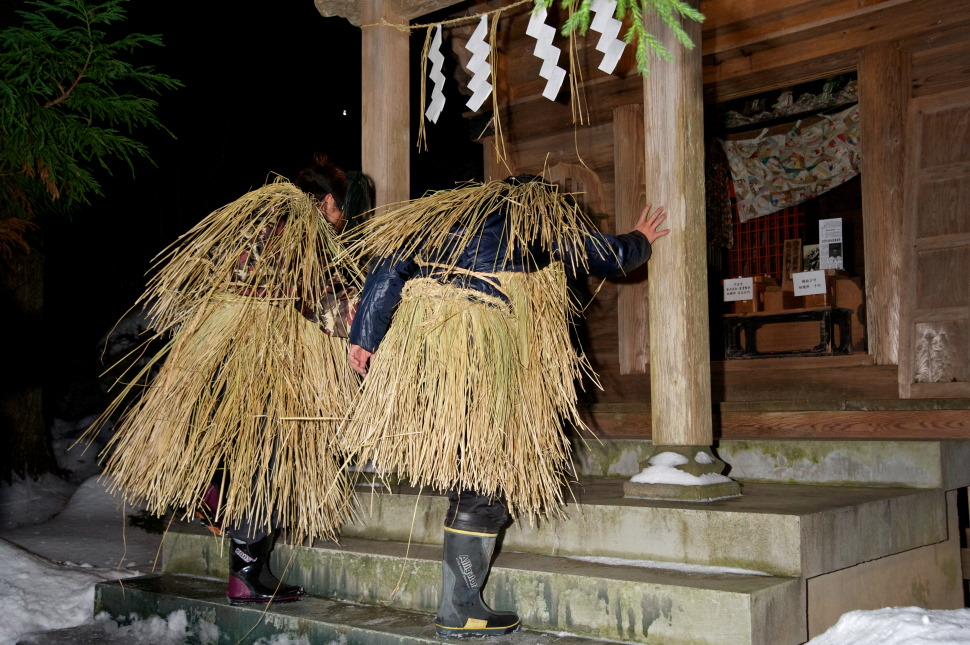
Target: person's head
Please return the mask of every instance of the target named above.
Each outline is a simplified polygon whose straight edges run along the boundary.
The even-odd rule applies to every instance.
[[[294,180],[294,184],[317,200],[320,209],[325,218],[338,230],[342,227],[344,220],[344,206],[347,190],[347,176],[344,170],[329,162],[328,157],[323,154],[314,154],[314,163],[298,172]]]

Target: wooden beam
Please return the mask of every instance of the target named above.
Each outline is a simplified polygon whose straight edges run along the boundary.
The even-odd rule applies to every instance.
[[[881,440],[914,439],[970,439],[970,415],[963,409],[909,410],[885,409],[881,410],[799,410],[777,411],[742,410],[715,410],[713,414],[714,436],[719,439],[795,438],[816,439],[877,439]],[[582,410],[582,417],[595,436],[601,438],[632,439],[652,437],[650,406],[636,405],[595,404]]]
[[[451,6],[462,4],[461,0],[391,0],[390,5],[390,10],[408,21],[415,19]]]
[[[363,24],[368,26],[362,29],[362,169],[374,179],[377,193],[377,206],[383,206],[407,200],[410,196],[409,34],[389,26],[379,26],[382,19],[392,24],[407,23],[406,17],[392,12],[391,3],[384,0],[363,0],[362,15]]]
[[[387,0],[385,7],[386,16],[395,16],[398,21],[391,24],[406,24],[412,19],[461,3],[455,0]],[[369,0],[313,0],[317,9],[324,17],[342,17],[357,26],[375,24],[368,21],[363,15],[369,10],[365,8]]]
[[[848,53],[876,43],[907,38],[970,23],[970,0],[889,0],[879,4],[797,25],[786,24],[785,28],[753,39],[720,43],[717,49],[705,49],[704,81],[718,97],[725,93],[717,89],[722,84],[730,85],[739,79],[754,74],[770,77],[791,66],[806,65],[811,60],[843,57]]]
[[[706,252],[706,223],[704,185],[703,111],[700,52],[683,48],[656,15],[651,13],[647,27],[649,33],[662,34],[661,40],[673,56],[673,60],[655,66],[643,82],[646,196],[648,200],[667,209],[669,217],[663,225],[672,232],[657,242],[650,261],[648,286],[650,303],[649,318],[651,401],[653,414],[654,442],[660,445],[710,446],[712,441],[710,404],[711,397]],[[700,24],[689,21],[684,27],[695,42],[700,38]]]
[[[705,17],[702,34],[705,55],[729,50],[735,43],[756,41],[797,25],[813,23],[849,13],[858,9],[860,2],[855,0],[734,0],[727,2],[721,0],[704,0],[701,4],[701,10]]]
[[[905,166],[904,131],[909,93],[909,56],[901,52],[895,44],[884,42],[871,45],[863,49],[858,74],[863,165],[861,174],[866,274],[867,330],[868,350],[877,365],[898,364],[901,294],[903,286],[903,251]]]
[[[646,202],[643,183],[644,171],[644,141],[643,108],[639,103],[614,109],[613,126],[614,166],[615,170],[615,231],[621,234],[632,229],[641,210]],[[617,296],[618,352],[620,374],[643,374],[648,372],[650,347],[649,340],[649,309],[648,288],[646,279],[647,267],[619,281]]]

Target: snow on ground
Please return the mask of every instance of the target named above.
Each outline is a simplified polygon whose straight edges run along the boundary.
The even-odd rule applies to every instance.
[[[202,621],[191,625],[182,611],[121,626],[107,616],[93,617],[94,586],[98,581],[120,579],[152,572],[163,535],[130,525],[142,509],[125,505],[106,491],[91,457],[73,451],[68,455],[58,454],[59,464],[71,463],[72,482],[51,476],[36,481],[30,480],[0,485],[0,611],[0,645],[129,645],[133,643],[171,645],[219,643],[219,626]],[[808,645],[970,645],[970,609],[926,610],[915,606],[848,612],[827,632],[810,641]],[[280,635],[271,639],[262,639],[251,645],[311,645],[305,637]],[[57,446],[70,446],[71,428],[60,427],[55,432]]]
[[[108,492],[95,474],[78,486],[69,484],[53,476],[0,486],[0,608],[0,645],[130,645],[134,643],[169,645],[219,643],[219,626],[204,622],[191,624],[183,611],[122,626],[106,615],[93,617],[94,589],[96,582],[121,579],[153,572],[163,535],[129,525],[132,517],[140,519],[140,508],[124,505]],[[306,638],[280,636],[255,642],[259,645],[310,645]]]

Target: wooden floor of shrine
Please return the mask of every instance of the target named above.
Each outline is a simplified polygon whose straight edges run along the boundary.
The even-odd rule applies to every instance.
[[[898,399],[897,365],[873,365],[872,357],[863,352],[850,355],[794,358],[782,357],[711,362],[713,439],[771,438],[870,439],[970,439],[970,399]],[[643,402],[613,402],[608,395],[583,407],[584,419],[595,435],[604,438],[649,438],[651,434],[649,377],[643,377]],[[604,391],[609,392],[610,383],[604,383]]]

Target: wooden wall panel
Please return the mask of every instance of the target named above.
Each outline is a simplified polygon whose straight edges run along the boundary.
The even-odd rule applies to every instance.
[[[967,118],[967,106],[961,102],[952,107],[924,114],[920,125],[923,137],[931,144],[922,147],[919,159],[920,168],[929,171],[934,167],[955,164],[970,161],[970,122]]]
[[[966,306],[970,305],[970,247],[959,247],[928,251],[917,251],[915,269],[916,291],[913,303],[917,309],[936,309]]]
[[[917,223],[917,236],[921,238],[970,232],[970,210],[967,206],[970,202],[970,183],[960,178],[950,178],[925,182],[919,188],[918,201],[927,212],[935,213],[934,217],[920,218]]]
[[[912,59],[913,96],[923,96],[970,86],[970,39],[966,39],[966,26],[958,30],[952,30],[961,36],[963,40],[927,50],[913,52]]]
[[[957,201],[940,211],[932,208],[941,199],[922,201],[917,197],[955,182],[970,183],[970,91],[969,87],[961,90],[917,97],[911,101],[908,129],[909,163],[906,182],[911,188],[906,210],[906,230],[909,237],[907,306],[902,327],[899,376],[899,389],[901,398],[969,396],[970,390],[970,279],[970,231],[946,232],[970,219],[970,203]]]

